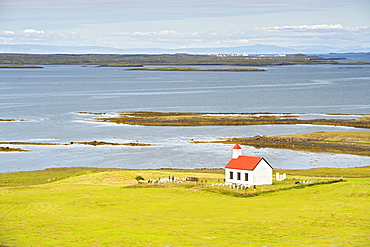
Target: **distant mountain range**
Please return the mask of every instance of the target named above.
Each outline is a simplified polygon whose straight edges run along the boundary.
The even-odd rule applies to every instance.
[[[144,48],[122,49],[109,47],[95,46],[61,46],[39,45],[31,45],[23,44],[21,45],[0,45],[0,53],[16,53],[39,54],[173,54],[178,53],[201,54],[215,54],[222,53],[241,54],[245,53],[250,54],[293,54],[297,53],[312,54],[335,52],[339,53],[350,52],[369,52],[370,48],[364,48],[350,47],[346,49],[341,49],[325,46],[297,46],[288,48],[272,45],[260,45],[243,46],[231,47],[209,48],[195,48],[173,49],[151,48]]]

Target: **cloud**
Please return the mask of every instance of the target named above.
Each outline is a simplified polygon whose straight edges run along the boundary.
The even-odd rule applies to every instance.
[[[140,36],[149,36],[153,37],[158,36],[156,37],[171,36],[176,36],[180,37],[185,35],[184,34],[171,30],[163,30],[155,32],[157,31],[142,32],[138,31],[134,32],[120,32],[109,35],[106,36],[133,36],[131,37]]]
[[[23,34],[27,34],[25,35],[32,34],[30,35],[35,34],[42,34],[46,33],[42,30],[29,29],[25,29],[24,31],[23,29]]]
[[[3,31],[2,34],[5,35],[9,36],[14,35],[15,35],[15,32],[13,31]]]
[[[269,44],[283,44],[286,46],[293,46],[300,45],[302,46],[315,44],[320,45],[341,47],[345,47],[352,43],[355,43],[362,46],[367,47],[369,46],[370,29],[366,26],[348,27],[341,24],[317,24],[315,25],[299,25],[279,26],[256,28],[254,30],[254,38],[252,42],[259,42],[263,43],[272,42]]]
[[[225,39],[223,40],[219,40],[215,43],[218,44],[226,46],[239,46],[246,45],[250,43],[250,40],[248,39]]]
[[[344,27],[343,25],[339,24],[320,24],[318,25],[298,25],[286,26],[278,27],[280,26],[268,27],[256,28],[256,30],[269,31],[273,31],[292,30],[302,31],[309,30],[327,30],[325,31],[332,30],[337,30],[354,31],[358,31],[363,29],[367,29],[368,27],[361,26],[359,27]]]
[[[63,45],[67,43],[77,42],[77,44],[81,41],[81,37],[78,33],[74,32],[59,32],[51,31],[39,30],[28,28],[22,31],[18,32],[10,30],[0,31],[0,40],[4,43],[25,44],[29,43],[30,44],[36,44],[34,43],[43,44],[47,44],[50,42],[57,44]]]
[[[291,26],[284,26],[283,29],[295,29],[312,30],[322,30],[339,29],[343,29],[343,26],[340,24],[323,24],[319,25],[309,25]]]
[[[322,24],[318,25],[301,25],[285,26],[281,27],[277,26],[271,27],[267,27],[257,28],[257,30],[270,31],[290,30],[320,30],[339,29],[343,29],[343,26],[340,24]]]

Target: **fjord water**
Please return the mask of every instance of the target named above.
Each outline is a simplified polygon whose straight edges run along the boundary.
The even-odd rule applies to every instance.
[[[305,65],[264,67],[265,72],[195,72],[129,71],[123,68],[112,68],[92,66],[72,66],[50,65],[40,69],[0,69],[0,119],[23,119],[29,121],[0,122],[0,142],[24,141],[30,142],[66,143],[82,141],[133,142],[154,144],[151,146],[91,146],[85,145],[19,146],[31,152],[0,152],[0,172],[34,170],[56,167],[80,166],[134,168],[132,169],[169,167],[178,168],[223,167],[230,158],[232,146],[220,144],[193,144],[190,140],[216,140],[220,138],[301,133],[319,131],[368,131],[368,130],[345,127],[298,125],[227,126],[193,127],[151,127],[96,123],[87,121],[79,112],[109,113],[131,111],[221,112],[226,113],[255,112],[303,113],[302,118],[322,118],[324,114],[351,114],[337,118],[354,118],[361,114],[370,114],[370,65]],[[370,157],[340,154],[303,152],[278,149],[258,149],[243,145],[243,155],[264,156],[275,168],[350,167],[370,165]]]

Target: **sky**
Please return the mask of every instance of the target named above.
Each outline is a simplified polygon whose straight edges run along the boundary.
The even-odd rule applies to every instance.
[[[123,49],[140,48],[164,48],[168,49],[191,48],[248,46],[259,44],[287,47],[322,46],[335,47],[339,49],[352,48],[370,50],[370,0],[0,0],[0,45],[28,44],[39,45],[72,46],[103,46]]]

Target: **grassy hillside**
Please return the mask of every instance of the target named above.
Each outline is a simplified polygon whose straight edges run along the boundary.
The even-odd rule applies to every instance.
[[[0,243],[6,246],[192,246],[202,245],[223,246],[257,246],[318,245],[322,246],[363,245],[370,244],[369,230],[370,224],[370,217],[368,213],[370,202],[369,198],[370,176],[363,178],[347,178],[345,182],[319,185],[267,193],[252,197],[236,197],[208,191],[195,187],[178,186],[152,187],[145,188],[130,186],[137,183],[134,177],[140,175],[147,179],[172,176],[195,176],[201,178],[223,178],[222,173],[218,170],[129,170],[101,171],[84,173],[81,169],[76,169],[74,176],[47,184],[11,187],[11,186],[0,187]],[[369,168],[364,168],[364,174],[368,174]],[[342,175],[346,174],[342,168]]]

